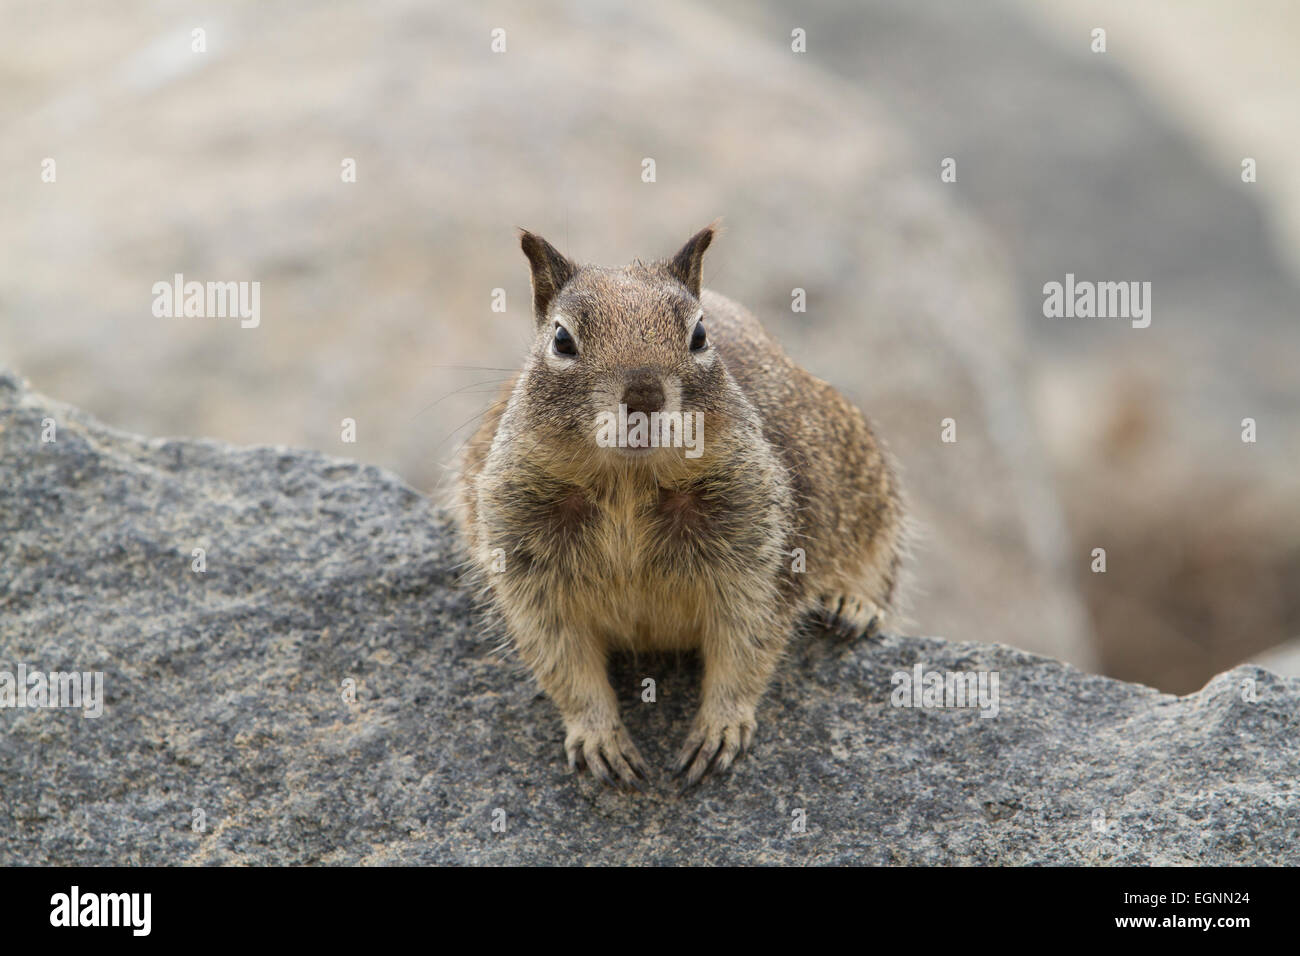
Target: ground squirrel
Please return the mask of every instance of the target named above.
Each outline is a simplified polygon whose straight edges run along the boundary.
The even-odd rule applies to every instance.
[[[902,510],[893,468],[862,414],[832,388],[795,365],[745,308],[701,286],[702,257],[716,234],[712,225],[695,234],[672,259],[616,269],[577,265],[536,234],[521,230],[521,245],[531,267],[536,334],[526,361],[468,444],[455,497],[469,565],[480,577],[523,660],[563,715],[570,767],[587,767],[603,782],[642,788],[648,770],[624,727],[606,669],[609,651],[698,649],[704,666],[700,708],[674,766],[687,787],[730,766],[752,743],[757,703],[802,614],[811,612],[847,634],[872,634],[893,604],[902,536]]]

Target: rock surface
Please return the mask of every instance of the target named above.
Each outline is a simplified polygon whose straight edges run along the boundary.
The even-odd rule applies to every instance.
[[[1300,863],[1299,681],[1242,666],[1184,698],[1088,674],[1008,647],[896,636],[846,644],[812,632],[798,640],[761,709],[757,748],[728,776],[678,798],[661,776],[648,796],[620,795],[564,772],[558,714],[513,665],[457,580],[447,517],[395,477],[381,470],[301,450],[134,438],[30,392],[16,378],[0,374],[0,669],[104,671],[106,705],[97,720],[73,711],[0,709],[0,864],[777,863]],[[699,677],[692,661],[644,659],[614,668],[629,726],[652,765],[662,768],[686,730]],[[929,671],[992,671],[1000,680],[999,713],[891,707],[892,675],[921,663]],[[658,704],[639,700],[644,677],[657,680]],[[193,548],[205,548],[206,572],[192,571]],[[41,443],[46,418],[56,423],[56,441]],[[356,703],[343,700],[346,680],[356,681]],[[504,810],[505,833],[492,830],[495,810]],[[806,812],[806,832],[793,832],[797,810]]]

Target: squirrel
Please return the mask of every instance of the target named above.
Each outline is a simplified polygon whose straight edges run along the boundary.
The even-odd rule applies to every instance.
[[[684,790],[730,767],[752,744],[759,701],[800,619],[810,614],[841,634],[874,636],[893,607],[904,539],[903,507],[893,464],[863,415],[833,388],[796,365],[744,307],[701,286],[703,255],[715,236],[716,223],[698,232],[670,259],[612,269],[574,263],[539,235],[520,229],[520,243],[530,266],[535,329],[528,357],[466,445],[453,502],[467,558],[521,658],[562,715],[570,771],[587,768],[605,784],[644,790],[650,771],[624,726],[606,668],[610,651],[697,650],[704,663],[700,706],[673,768]]]

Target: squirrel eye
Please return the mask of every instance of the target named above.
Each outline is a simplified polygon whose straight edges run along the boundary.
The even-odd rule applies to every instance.
[[[690,341],[690,347],[691,351],[700,351],[706,348],[708,343],[705,329],[702,320],[697,322]]]
[[[572,356],[577,354],[576,344],[570,333],[562,325],[557,325],[553,342],[555,351],[559,354]]]

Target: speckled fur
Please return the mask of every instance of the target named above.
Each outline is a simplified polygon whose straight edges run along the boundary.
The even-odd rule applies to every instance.
[[[588,767],[605,782],[641,787],[648,770],[623,726],[605,668],[610,650],[698,649],[705,663],[700,711],[675,766],[687,786],[726,768],[751,744],[758,701],[801,614],[816,613],[838,630],[857,635],[876,629],[895,600],[903,517],[894,472],[861,413],[829,386],[794,364],[745,309],[718,294],[700,290],[701,260],[715,233],[712,226],[698,233],[670,260],[615,269],[576,265],[531,232],[520,236],[532,269],[536,337],[523,368],[488,413],[466,450],[456,501],[469,561],[503,619],[517,651],[564,717],[569,764]],[[704,412],[703,455],[692,460],[673,447],[638,457],[596,445],[596,413],[614,409],[629,378],[664,382],[667,409]],[[576,360],[552,353],[556,321],[563,322],[579,344]],[[690,351],[690,337],[701,308],[710,344],[703,354]],[[806,571],[794,572],[795,548],[806,552]]]

